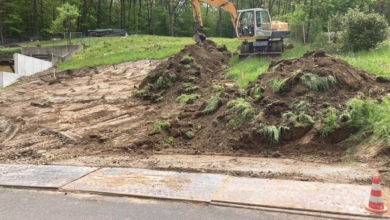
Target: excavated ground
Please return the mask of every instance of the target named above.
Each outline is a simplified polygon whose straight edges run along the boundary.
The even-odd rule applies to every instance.
[[[82,69],[57,73],[57,81],[53,79],[54,69],[21,79],[12,86],[0,91],[0,163],[27,163],[44,164],[57,163],[76,164],[88,157],[95,157],[94,161],[84,163],[101,166],[114,164],[118,161],[128,161],[122,157],[148,158],[153,155],[211,155],[288,158],[309,162],[343,164],[353,161],[366,162],[388,174],[388,168],[381,165],[389,159],[378,150],[365,154],[349,155],[345,153],[351,144],[337,144],[356,132],[356,128],[350,127],[342,121],[337,122],[341,126],[325,136],[320,134],[325,124],[324,119],[329,112],[334,111],[340,114],[348,108],[346,101],[357,96],[379,99],[390,92],[390,85],[387,79],[379,78],[351,66],[344,61],[327,56],[323,51],[308,52],[302,58],[272,62],[267,72],[244,88],[235,87],[233,81],[224,80],[231,54],[224,46],[218,46],[210,40],[198,45],[189,45],[173,57],[159,61],[143,61],[123,63],[119,65]],[[278,141],[271,141],[277,137],[265,134],[266,127],[280,131]],[[323,84],[309,84],[316,80]]]

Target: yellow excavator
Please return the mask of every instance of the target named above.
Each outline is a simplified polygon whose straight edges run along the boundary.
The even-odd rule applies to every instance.
[[[240,49],[240,58],[256,55],[263,56],[281,55],[284,50],[283,45],[283,39],[290,37],[290,32],[288,24],[289,23],[277,21],[272,21],[269,12],[263,7],[240,10],[236,10],[235,5],[227,0],[191,0],[193,16],[194,18],[196,31],[193,38],[197,43],[206,40],[206,35],[203,30],[203,24],[200,3],[206,3],[217,8],[221,7],[231,15],[231,20],[238,39],[242,41]]]

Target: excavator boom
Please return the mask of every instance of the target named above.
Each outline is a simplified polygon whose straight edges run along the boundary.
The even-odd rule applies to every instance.
[[[193,38],[197,42],[202,41],[206,39],[206,37],[202,30],[203,26],[202,16],[201,12],[200,3],[206,3],[216,8],[224,7],[223,8],[223,9],[231,14],[231,19],[234,29],[236,28],[237,12],[235,7],[233,3],[226,0],[191,0],[193,16],[195,21],[197,24],[197,29],[195,34]]]

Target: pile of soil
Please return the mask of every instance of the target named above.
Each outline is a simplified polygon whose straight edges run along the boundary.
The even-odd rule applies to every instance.
[[[111,158],[136,155],[141,157],[156,154],[175,155],[179,154],[228,155],[234,156],[277,157],[324,162],[339,161],[349,145],[336,145],[355,132],[357,128],[349,127],[342,115],[348,109],[347,101],[357,96],[379,100],[390,91],[389,80],[371,75],[349,65],[344,61],[327,56],[323,50],[306,53],[302,58],[272,62],[267,71],[245,87],[239,88],[225,78],[232,55],[224,46],[218,46],[210,40],[199,44],[189,45],[177,54],[165,60],[146,60],[56,73],[57,78],[54,84],[54,69],[19,79],[17,83],[0,93],[0,163],[36,163],[43,164],[86,156],[102,156]],[[338,127],[324,132],[327,124],[326,117],[335,114]]]
[[[387,79],[369,74],[350,65],[345,61],[328,56],[322,50],[307,52],[302,58],[272,62],[266,73],[259,76],[257,80],[241,89],[223,80],[231,54],[223,47],[218,47],[211,41],[207,41],[200,45],[189,45],[179,53],[165,62],[163,62],[142,81],[135,95],[149,102],[164,106],[183,105],[177,117],[165,118],[163,127],[151,128],[149,135],[136,143],[133,149],[153,145],[152,149],[178,148],[187,149],[187,153],[202,154],[215,153],[234,155],[251,155],[279,157],[283,155],[299,155],[305,153],[320,153],[339,159],[348,146],[341,147],[336,145],[358,130],[349,126],[340,115],[348,109],[347,101],[355,97],[379,99],[390,92],[390,85]],[[324,134],[325,118],[333,113],[338,117],[337,122],[338,126]],[[195,98],[180,104],[180,97],[184,95],[195,95]],[[153,124],[161,123],[163,119]]]

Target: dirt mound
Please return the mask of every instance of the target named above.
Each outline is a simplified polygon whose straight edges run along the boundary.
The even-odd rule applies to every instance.
[[[299,59],[283,60],[271,63],[267,72],[258,77],[258,79],[242,89],[221,83],[230,54],[225,47],[217,47],[211,40],[202,45],[189,45],[178,54],[158,66],[141,84],[136,96],[166,105],[181,103],[182,107],[177,117],[155,122],[148,137],[138,145],[150,144],[166,148],[170,145],[179,148],[188,149],[187,153],[201,154],[205,153],[242,154],[253,154],[267,156],[298,155],[305,152],[318,152],[319,148],[332,157],[340,156],[346,148],[335,149],[335,144],[345,139],[357,130],[346,123],[348,114],[342,115],[348,111],[347,101],[357,96],[379,99],[389,91],[389,85],[385,79],[379,78],[351,66],[346,62],[326,55],[323,50],[309,52]]]
[[[188,45],[176,55],[163,62],[143,80],[139,87],[141,89],[134,95],[141,97],[145,100],[149,100],[153,102],[161,102],[165,98],[170,97],[175,94],[188,94],[196,92],[201,93],[201,88],[206,88],[210,87],[214,79],[218,80],[223,79],[223,68],[226,68],[228,62],[232,55],[227,49],[225,45],[218,47],[213,41],[207,40],[199,44],[192,45]],[[190,99],[187,104],[191,103],[194,99]],[[165,96],[167,92],[170,93],[166,96]]]

